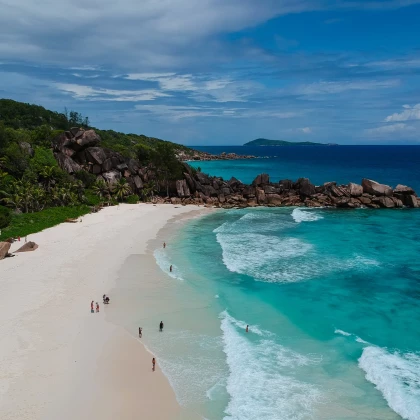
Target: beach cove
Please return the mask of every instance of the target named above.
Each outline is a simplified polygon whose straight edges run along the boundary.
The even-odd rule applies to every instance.
[[[103,209],[100,213],[83,216],[81,223],[60,225],[32,235],[28,239],[36,242],[40,248],[34,252],[22,254],[2,261],[0,267],[0,315],[2,322],[0,328],[0,410],[2,419],[88,419],[92,418],[113,419],[151,418],[158,419],[195,418],[183,413],[168,382],[162,372],[157,358],[157,371],[152,372],[152,357],[137,337],[139,324],[133,325],[133,331],[129,331],[109,321],[117,313],[124,313],[124,308],[118,307],[118,276],[126,261],[132,255],[145,256],[147,244],[170,219],[182,215],[188,217],[207,210],[191,206],[178,207],[170,205],[159,206],[140,204],[136,205],[121,205]],[[138,287],[165,275],[155,268],[155,262],[152,255],[144,259],[137,275]],[[89,306],[92,299],[100,304],[100,312],[92,314]],[[105,309],[101,299],[104,293],[110,296],[112,302]],[[149,297],[143,306],[156,304]],[[143,336],[149,332],[143,325]],[[11,253],[21,244],[15,243]],[[159,320],[157,316],[155,324],[157,332]]]
[[[51,419],[130,418],[236,420],[341,419],[419,420],[419,401],[420,352],[418,331],[418,264],[415,260],[420,212],[410,209],[395,211],[363,209],[348,212],[334,209],[266,208],[232,210],[185,206],[141,204],[113,206],[83,217],[81,223],[60,225],[29,237],[41,246],[37,251],[4,260],[0,266],[1,330],[1,419]],[[100,312],[91,314],[89,304],[93,298],[100,303]],[[101,301],[104,293],[111,297],[111,304],[104,308]],[[157,358],[157,371],[152,373],[151,358]],[[165,324],[163,334],[157,330],[160,320]],[[138,338],[138,327],[143,327],[143,338]]]

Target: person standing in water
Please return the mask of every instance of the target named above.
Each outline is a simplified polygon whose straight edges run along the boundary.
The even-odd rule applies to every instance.
[[[247,325],[246,327],[246,331],[248,334],[249,325]]]
[[[170,265],[170,272],[172,272],[172,265]]]
[[[163,321],[161,321],[159,325],[159,331],[162,332],[163,331],[163,327],[164,327]]]
[[[163,248],[166,248],[166,243],[164,241],[163,245]]]
[[[155,371],[155,367],[156,361],[154,357],[152,359],[152,371]]]
[[[139,327],[139,338],[142,338],[142,329],[143,328]]]

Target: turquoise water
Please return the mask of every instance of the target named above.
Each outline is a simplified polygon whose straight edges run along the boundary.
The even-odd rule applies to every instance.
[[[189,312],[191,319],[175,334],[183,344],[176,354],[162,347],[168,366],[165,373],[177,376],[173,384],[181,402],[208,419],[420,419],[420,267],[419,254],[420,212],[416,210],[375,211],[371,210],[342,211],[322,209],[251,209],[219,211],[187,223],[172,241],[177,244],[155,254],[165,272],[170,261],[175,267],[170,281],[177,282],[184,298],[191,295],[198,308]],[[156,352],[163,343],[154,343]],[[177,366],[176,371],[170,369],[171,364]]]
[[[179,229],[167,248],[155,251],[156,260],[177,292],[171,292],[173,308],[169,319],[171,332],[150,345],[159,357],[181,404],[207,419],[256,420],[348,420],[352,419],[387,420],[399,419],[420,420],[420,209],[384,210],[349,210],[290,208],[252,208],[239,210],[219,210],[207,216],[190,221]],[[263,148],[268,159],[227,162],[195,162],[203,171],[229,179],[233,175],[245,182],[251,182],[259,172],[268,172],[273,179],[307,177],[317,184],[333,180],[344,183],[368,177],[393,186],[404,182],[420,191],[420,148],[378,147],[340,147],[326,148]],[[174,265],[174,273],[168,273],[169,264]],[[225,148],[211,152],[231,151]],[[244,149],[243,153],[258,153]]]

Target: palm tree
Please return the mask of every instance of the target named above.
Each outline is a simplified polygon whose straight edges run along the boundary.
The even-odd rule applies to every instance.
[[[45,190],[41,187],[34,187],[32,193],[32,210],[35,211],[42,211],[47,203]]]
[[[51,181],[53,181],[55,177],[55,168],[52,166],[45,166],[39,173],[46,183],[46,187],[47,191],[50,191],[51,183]]]
[[[15,209],[15,210],[19,210],[22,206],[23,202],[22,196],[20,194],[16,193],[5,193],[6,197],[2,199],[6,204],[7,205],[13,206]]]
[[[105,197],[107,195],[109,195],[109,187],[104,180],[98,179],[95,183],[92,188],[93,192],[101,199]]]
[[[60,191],[59,187],[53,187],[55,188],[51,188],[51,190],[47,196],[52,206],[60,205],[61,204],[60,197]]]
[[[79,202],[83,202],[84,198],[83,191],[84,193],[83,182],[79,180],[78,180],[68,184],[68,188],[76,195],[77,195],[77,199]]]
[[[156,185],[154,181],[151,181],[144,185],[144,186],[142,190],[142,196],[144,200],[146,202],[153,197],[154,193],[158,191],[157,190]]]
[[[4,168],[5,170],[7,163],[7,157],[0,157],[0,169]]]
[[[24,180],[20,180],[12,183],[11,187],[12,193],[15,197],[19,196],[21,200],[15,200],[15,203],[19,202],[21,203],[20,208],[25,212],[23,213],[28,213],[32,203],[33,185],[28,181]]]
[[[122,178],[112,185],[112,192],[119,202],[120,201],[121,201],[127,196],[131,193],[131,188],[129,184],[127,182],[125,178]]]

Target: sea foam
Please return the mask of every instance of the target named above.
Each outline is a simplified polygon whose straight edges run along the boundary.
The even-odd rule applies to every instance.
[[[183,280],[182,274],[181,273],[179,269],[176,265],[171,263],[168,256],[166,251],[162,248],[161,248],[154,250],[154,257],[157,264],[163,272],[164,272],[171,277],[178,280]],[[172,273],[170,270],[170,266],[172,265]]]
[[[335,329],[335,334],[337,334],[345,336],[351,336],[352,334],[339,329]]]
[[[376,387],[383,395],[390,407],[403,418],[409,420],[420,420],[420,355],[412,353],[389,352],[382,348],[373,346],[369,346],[364,348],[362,355],[359,360],[359,365],[366,373],[366,379],[376,385]]]
[[[299,208],[295,208],[297,209],[294,209],[291,215],[292,217],[296,223],[307,222],[311,222],[323,219],[323,216],[320,215],[312,210],[303,210]]]
[[[222,255],[224,264],[230,271],[251,276],[258,280],[273,282],[290,282],[302,280],[300,276],[295,276],[294,273],[289,271],[290,260],[305,254],[312,248],[311,244],[306,243],[296,238],[280,238],[273,236],[254,233],[236,234],[217,233],[216,238],[222,248]]]
[[[253,420],[257,419],[266,420],[290,419],[299,420],[309,418],[312,414],[316,403],[321,400],[321,392],[312,385],[295,379],[294,372],[301,366],[317,363],[310,358],[293,351],[264,336],[251,340],[249,335],[242,331],[243,322],[231,317],[226,311],[221,314],[221,328],[223,332],[224,350],[229,368],[229,375],[227,381],[227,391],[230,396],[230,400],[226,409],[224,420]]]
[[[214,230],[214,233],[235,233],[239,232],[246,233],[262,233],[276,231],[280,231],[284,229],[293,227],[293,222],[287,220],[282,214],[270,213],[262,211],[252,211],[245,214],[238,219],[232,222],[233,221],[226,222]]]

